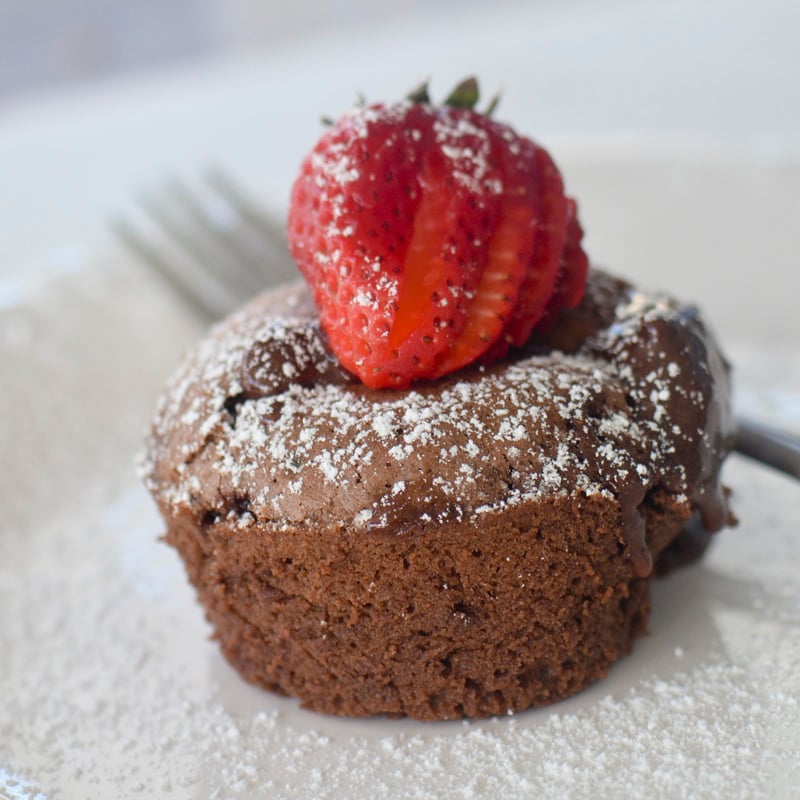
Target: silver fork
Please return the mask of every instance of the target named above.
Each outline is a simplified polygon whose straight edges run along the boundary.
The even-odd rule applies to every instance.
[[[117,218],[111,228],[128,248],[171,287],[181,299],[208,322],[225,315],[262,289],[298,275],[288,251],[284,228],[220,169],[210,169],[204,174],[200,189],[191,189],[183,182],[173,178],[159,194],[149,193],[142,198],[140,220]],[[800,479],[800,436],[739,416],[734,447],[740,454]]]
[[[298,275],[288,250],[284,228],[253,201],[222,170],[211,168],[205,172],[199,185],[192,188],[178,178],[170,179],[160,191],[143,194],[138,214],[113,220],[110,226],[118,238],[146,265],[159,275],[183,301],[208,322],[221,318],[259,291]]]

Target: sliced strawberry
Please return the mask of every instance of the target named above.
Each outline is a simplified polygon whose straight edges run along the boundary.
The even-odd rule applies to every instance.
[[[421,198],[420,173],[424,152],[431,137],[429,116],[421,108],[407,103],[401,108],[372,107],[346,116],[322,138],[305,162],[293,191],[289,217],[290,250],[313,291],[330,344],[344,366],[364,379],[386,362],[380,347],[385,343],[395,311],[398,284],[413,223]]]
[[[491,260],[494,230],[502,214],[503,198],[497,188],[501,183],[496,143],[464,111],[456,115],[449,109],[438,114],[433,130],[435,137],[421,181],[423,196],[414,221],[413,235],[406,254],[396,313],[389,338],[390,370],[427,378],[442,374],[439,365],[473,320],[476,293],[483,294],[480,287],[498,282],[486,265]]]
[[[445,107],[430,106],[425,92],[417,93],[414,102],[370,106],[346,114],[319,142],[305,162],[293,189],[289,218],[290,247],[300,269],[311,286],[330,345],[342,364],[372,388],[408,386],[414,380],[439,377],[474,361],[503,357],[510,346],[522,345],[543,317],[554,317],[559,307],[577,303],[587,272],[573,203],[565,198],[560,175],[547,153],[529,140],[467,107],[476,99],[476,84],[466,81],[467,92],[454,92]]]
[[[560,259],[558,276],[554,290],[539,324],[543,328],[547,328],[555,324],[559,311],[563,308],[572,308],[578,305],[583,297],[589,265],[588,259],[581,246],[583,232],[578,221],[576,202],[572,199],[567,197],[567,227],[566,240]]]
[[[566,235],[566,204],[561,177],[547,152],[527,141],[523,151],[526,157],[519,166],[535,184],[536,205],[538,212],[538,227],[534,250],[520,294],[519,301],[506,329],[506,337],[517,348],[526,342],[534,326],[538,323],[553,292]]]
[[[471,291],[479,274],[477,259],[470,268],[452,257],[452,248],[459,203],[456,195],[429,188],[423,191],[404,259],[390,279],[369,283],[374,286],[349,300],[348,315],[344,325],[347,335],[337,351],[344,365],[356,372],[365,384],[373,388],[406,385],[416,377],[429,377],[434,364],[465,325],[467,317],[462,299]]]
[[[501,206],[500,222],[490,241],[487,262],[474,296],[467,309],[468,320],[462,333],[454,341],[449,351],[439,363],[432,377],[437,377],[454,371],[480,358],[499,337],[510,317],[517,302],[520,288],[527,270],[536,222],[535,215],[529,204],[512,195]]]
[[[569,198],[568,202],[566,242],[562,254],[559,278],[552,300],[552,304],[562,307],[571,308],[577,305],[583,297],[589,264],[588,259],[581,246],[583,233],[577,217],[577,207],[575,201]]]

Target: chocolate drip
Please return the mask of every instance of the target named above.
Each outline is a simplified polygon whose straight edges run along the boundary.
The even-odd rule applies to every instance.
[[[720,466],[732,443],[733,422],[727,400],[729,366],[723,360],[694,306],[680,307],[665,299],[662,309],[653,304],[625,313],[639,301],[630,286],[621,281],[610,279],[589,284],[586,300],[576,308],[562,313],[557,325],[547,332],[534,333],[524,352],[542,354],[555,349],[568,353],[587,352],[615,363],[628,386],[626,400],[637,423],[644,428],[667,423],[680,432],[674,438],[675,451],[665,458],[657,484],[676,494],[685,492],[699,515],[697,524],[714,533],[731,520],[718,477]],[[624,533],[636,574],[643,572],[653,556],[646,549],[643,515],[638,507],[647,491],[653,488],[653,479],[645,486],[627,486],[593,452],[583,453],[599,469],[618,496]],[[695,364],[694,369],[682,369],[671,381],[669,397],[654,404],[652,377],[670,364],[680,365]],[[637,456],[646,463],[650,454],[642,453]],[[630,324],[639,317],[634,331]]]
[[[653,557],[647,546],[645,518],[641,507],[645,497],[646,491],[642,485],[633,483],[624,487],[618,491],[618,498],[620,506],[620,518],[622,534],[629,553],[634,573],[638,578],[646,578],[653,570]]]
[[[634,420],[645,429],[668,424],[674,429],[673,452],[663,455],[657,470],[650,469],[650,483],[644,487],[624,487],[618,491],[623,526],[636,576],[643,577],[652,570],[653,556],[647,549],[643,517],[637,506],[655,483],[674,493],[685,492],[696,511],[703,526],[710,533],[720,530],[729,520],[726,498],[719,484],[719,466],[730,448],[733,425],[728,404],[728,366],[721,358],[694,308],[687,306],[669,318],[657,315],[645,307],[634,334],[627,330],[625,318],[611,327],[609,338],[599,337],[601,347],[592,349],[597,356],[607,352],[622,374],[628,374],[628,398]],[[677,373],[667,382],[670,369]]]
[[[711,485],[704,484],[700,486],[690,499],[698,511],[703,526],[708,533],[714,533],[719,531],[729,522],[730,516],[726,497],[721,486],[718,481]]]

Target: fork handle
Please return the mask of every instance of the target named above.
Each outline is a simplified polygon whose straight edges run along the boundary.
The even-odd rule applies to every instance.
[[[734,446],[736,451],[747,457],[772,467],[793,477],[800,480],[800,436],[749,419],[738,417],[737,422],[737,432]]]

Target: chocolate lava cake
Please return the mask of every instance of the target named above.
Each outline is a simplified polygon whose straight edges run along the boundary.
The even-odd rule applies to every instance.
[[[558,325],[499,363],[473,367],[403,390],[372,390],[348,376],[328,351],[308,289],[298,283],[265,293],[223,323],[192,352],[161,398],[147,446],[144,474],[167,525],[166,540],[179,551],[227,660],[250,682],[301,699],[305,707],[344,716],[394,715],[429,720],[507,714],[570,696],[600,678],[647,628],[650,576],[679,549],[683,530],[715,532],[730,519],[718,474],[730,440],[728,367],[696,311],[667,297],[642,292],[599,271],[591,271],[582,303],[562,313]]]

